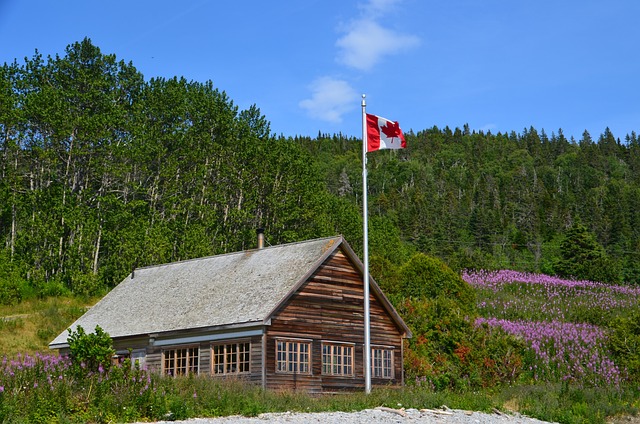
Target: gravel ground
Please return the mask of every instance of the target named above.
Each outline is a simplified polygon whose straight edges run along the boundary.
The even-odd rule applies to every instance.
[[[539,420],[522,416],[518,414],[511,415],[497,412],[492,414],[476,412],[446,409],[440,410],[418,410],[414,409],[400,410],[395,410],[387,408],[378,408],[350,413],[342,412],[320,413],[270,413],[262,414],[256,417],[243,417],[237,416],[214,418],[202,418],[180,421],[186,424],[284,424],[367,424],[371,423],[392,424],[410,423],[415,424],[429,423],[444,424],[540,424],[545,422]],[[170,424],[166,420],[159,424]]]

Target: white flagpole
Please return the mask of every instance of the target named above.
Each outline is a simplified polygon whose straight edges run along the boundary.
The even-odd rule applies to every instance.
[[[368,210],[367,179],[366,156],[368,143],[367,141],[366,118],[366,107],[365,96],[363,93],[362,98],[362,138],[363,194],[362,198],[363,204],[363,233],[364,239],[363,243],[364,271],[363,283],[364,291],[364,355],[365,393],[369,394],[371,391],[371,360],[370,331],[369,276],[368,251]]]

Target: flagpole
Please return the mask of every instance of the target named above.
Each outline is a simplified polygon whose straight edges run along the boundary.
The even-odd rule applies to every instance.
[[[371,391],[371,359],[370,336],[370,323],[369,276],[368,243],[368,215],[367,176],[366,157],[368,142],[367,143],[366,109],[365,94],[363,94],[361,103],[362,107],[362,138],[363,194],[362,198],[363,204],[363,245],[364,267],[363,278],[364,296],[364,357],[365,393],[369,394]]]

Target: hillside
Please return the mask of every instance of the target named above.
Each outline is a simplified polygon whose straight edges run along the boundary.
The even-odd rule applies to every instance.
[[[134,267],[251,248],[257,227],[264,226],[269,245],[341,233],[360,254],[362,241],[360,141],[338,135],[274,136],[257,105],[241,111],[213,82],[194,82],[181,78],[145,80],[132,64],[119,61],[85,39],[68,47],[63,55],[46,58],[37,55],[21,63],[6,64],[0,68],[0,241],[0,302],[13,303],[31,296],[100,294],[117,284]],[[566,139],[560,130],[550,133],[532,128],[508,134],[490,134],[468,128],[428,128],[406,136],[409,148],[399,152],[383,151],[369,154],[370,244],[373,275],[384,281],[383,271],[403,265],[416,251],[439,257],[453,268],[516,269],[635,284],[640,282],[640,145],[635,132],[618,139],[607,129],[595,140],[586,132],[580,140]],[[570,266],[587,261],[590,267]]]

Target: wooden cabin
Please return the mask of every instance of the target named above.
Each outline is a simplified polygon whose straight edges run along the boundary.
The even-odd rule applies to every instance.
[[[98,325],[111,336],[118,355],[129,356],[146,368],[169,375],[202,374],[217,378],[236,378],[249,380],[268,389],[296,389],[312,392],[329,392],[365,389],[363,265],[343,237],[338,236],[214,256],[136,269],[108,294],[74,323],[71,328],[81,327],[90,333]],[[410,331],[374,280],[370,279],[370,307],[371,377],[372,387],[403,385],[403,339],[411,336]],[[50,343],[50,348],[59,349],[61,354],[68,353],[66,330]]]

